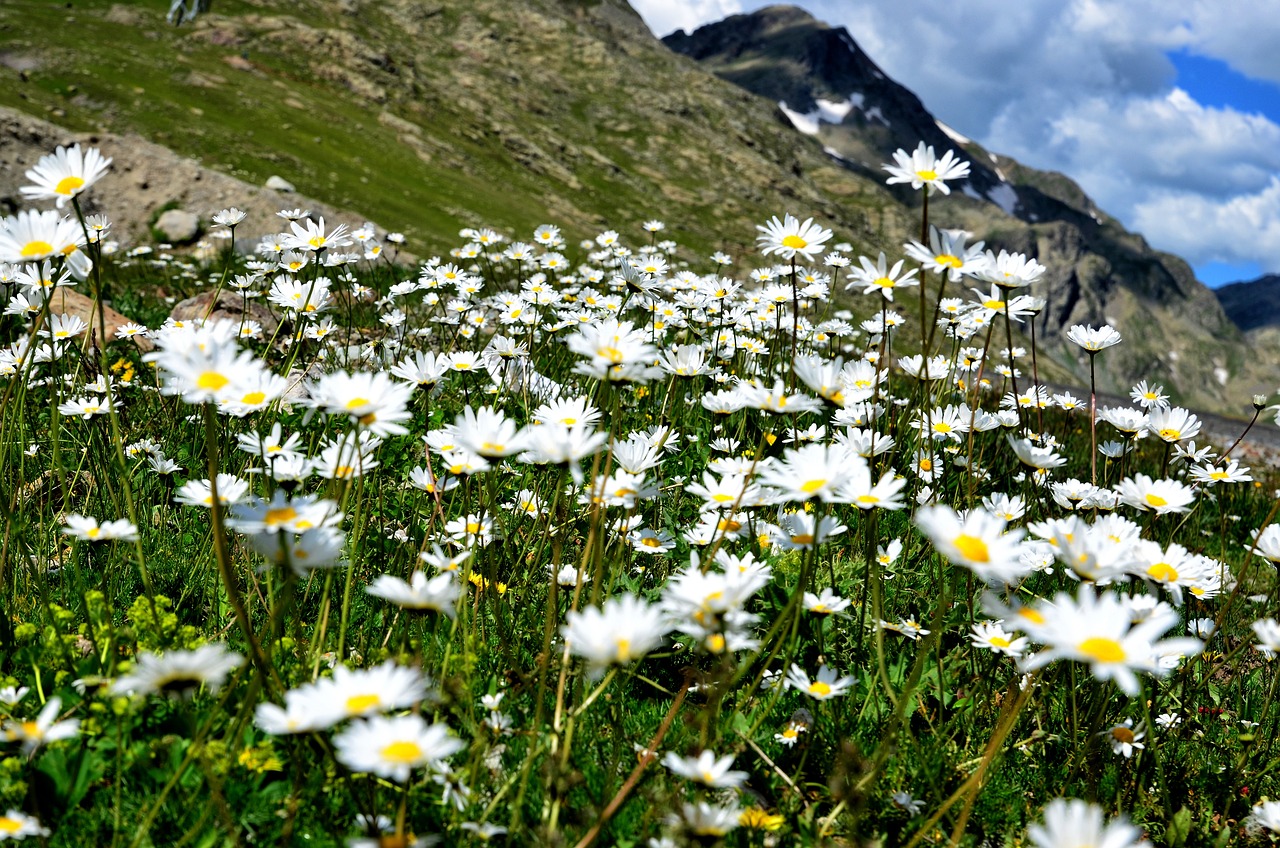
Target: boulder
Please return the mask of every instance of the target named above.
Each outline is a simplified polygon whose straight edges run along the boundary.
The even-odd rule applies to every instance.
[[[63,314],[76,316],[91,325],[92,344],[96,347],[99,336],[97,315],[92,298],[66,287],[60,287],[51,295],[50,314]],[[141,335],[135,336],[130,340],[115,340],[115,333],[122,326],[130,322],[130,318],[104,304],[103,313],[108,345],[114,341],[118,345],[135,344],[140,351],[147,352],[154,349],[154,343],[148,338]]]
[[[267,180],[265,184],[266,188],[281,192],[290,193],[296,190],[294,185],[288,181],[277,175],[272,175]]]
[[[213,299],[214,292],[209,290],[177,303],[172,310],[170,316],[174,321],[185,321],[206,318],[211,321],[227,320],[239,323],[242,319],[256,321],[261,325],[265,340],[270,340],[278,327],[279,321],[269,308],[257,300],[248,300],[248,310],[244,310],[244,300],[240,294],[224,289],[218,296],[216,304]]]
[[[199,233],[199,218],[193,213],[180,209],[171,209],[162,213],[156,222],[155,229],[163,236],[166,241],[176,244],[184,244],[193,241]]]

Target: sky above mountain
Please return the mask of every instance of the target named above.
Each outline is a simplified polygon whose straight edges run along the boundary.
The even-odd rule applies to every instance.
[[[829,24],[846,27],[866,53],[894,78],[914,91],[940,120],[993,151],[1010,155],[1033,167],[1060,171],[1074,178],[1104,208],[1158,247],[1187,258],[1203,281],[1213,286],[1280,270],[1280,8],[1274,0],[1017,0],[803,0],[795,3]],[[660,36],[770,5],[756,0],[630,0],[654,32]]]

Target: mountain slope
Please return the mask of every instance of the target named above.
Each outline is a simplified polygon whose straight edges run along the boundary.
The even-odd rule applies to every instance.
[[[1214,293],[1228,316],[1240,329],[1247,331],[1280,325],[1280,275],[1270,274],[1251,281],[1234,283],[1215,289]]]
[[[636,232],[647,217],[667,218],[673,238],[702,252],[726,248],[740,256],[751,245],[755,223],[786,209],[827,219],[861,245],[876,242],[863,209],[898,209],[887,191],[840,169],[811,145],[795,146],[792,133],[766,104],[675,58],[655,40],[626,3],[556,2],[369,0],[270,2],[266,0],[221,0],[189,27],[166,26],[163,3],[129,5],[83,0],[72,9],[38,0],[12,0],[0,5],[0,102],[78,130],[137,134],[258,185],[274,172],[297,184],[299,191],[357,211],[410,236],[410,248],[423,255],[455,246],[459,227],[489,224],[527,235],[538,223],[560,223],[574,239],[592,236],[605,226]]]
[[[760,97],[667,50],[623,0],[296,0],[220,0],[190,27],[164,24],[164,2],[8,0],[0,5],[0,104],[49,120],[119,150],[133,134],[256,186],[278,173],[309,195],[408,235],[409,250],[426,257],[457,246],[460,227],[490,225],[526,238],[538,223],[561,224],[571,244],[611,227],[638,242],[641,221],[660,217],[684,249],[678,258],[705,270],[711,251],[727,250],[740,273],[763,262],[754,247],[755,225],[784,212],[815,217],[861,254],[896,253],[918,226],[917,195],[887,188],[879,168],[891,147],[950,141],[922,105],[863,58],[826,82],[801,55],[789,80],[809,81],[811,102],[851,96],[854,81],[866,78],[865,110],[849,109],[841,125],[820,124],[818,139],[798,134],[771,97],[809,109],[799,88]],[[1071,321],[1118,320],[1133,342],[1103,360],[1108,384],[1116,389],[1141,376],[1166,380],[1186,401],[1217,409],[1234,407],[1235,385],[1219,386],[1214,369],[1247,374],[1244,352],[1211,295],[1207,304],[1185,265],[1156,254],[1105,217],[1065,178],[1033,172],[967,145],[976,166],[969,192],[936,205],[936,220],[977,230],[996,244],[1039,254],[1055,275],[1044,329],[1059,363],[1041,358],[1042,370],[1079,382],[1087,372],[1083,359],[1047,333]],[[13,157],[0,173],[0,210],[14,207],[23,164]],[[820,66],[830,75],[851,52],[846,34],[827,38]],[[184,197],[183,178],[151,179],[154,205]],[[118,171],[90,195],[112,215],[113,187],[132,178]],[[795,23],[797,36],[829,29],[810,21]],[[862,315],[874,308],[865,298],[848,301]],[[1167,341],[1143,341],[1164,328]]]
[[[1078,379],[1088,374],[1086,356],[1064,341],[1063,331],[1074,323],[1115,323],[1127,341],[1099,359],[1101,384],[1119,392],[1140,377],[1164,382],[1181,402],[1237,411],[1247,407],[1249,393],[1275,381],[1272,369],[1248,355],[1248,343],[1183,260],[1157,251],[1100,210],[1076,184],[1063,175],[1038,171],[991,153],[936,121],[916,95],[886,76],[860,48],[846,29],[830,27],[795,7],[774,6],[664,38],[664,43],[724,78],[775,102],[801,133],[815,136],[829,154],[853,171],[879,177],[878,168],[898,148],[912,149],[921,139],[939,151],[958,147],[970,160],[973,173],[959,194],[931,206],[931,220],[943,226],[964,226],[992,246],[1036,255],[1049,270],[1037,293],[1049,302],[1037,323],[1037,334],[1052,354],[1073,367]],[[918,203],[918,193],[898,192],[905,203]]]

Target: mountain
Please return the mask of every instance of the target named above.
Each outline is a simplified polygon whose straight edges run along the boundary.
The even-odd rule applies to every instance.
[[[901,147],[911,151],[921,140],[940,152],[955,148],[971,162],[971,176],[955,196],[930,205],[933,223],[970,229],[990,247],[1035,255],[1049,270],[1036,292],[1049,303],[1037,320],[1037,334],[1053,356],[1072,367],[1078,379],[1088,372],[1085,356],[1065,341],[1064,332],[1070,325],[1112,323],[1120,328],[1126,342],[1099,359],[1101,385],[1122,393],[1139,377],[1164,383],[1180,402],[1239,412],[1248,408],[1248,394],[1275,383],[1275,372],[1250,354],[1249,343],[1182,259],[1155,250],[1096,206],[1080,187],[1063,174],[1039,171],[986,150],[935,119],[916,94],[885,75],[843,27],[831,27],[794,6],[774,6],[666,37],[667,46],[723,78],[774,103],[800,133],[808,135],[846,169],[877,180],[884,176],[879,166]],[[919,204],[918,194],[904,188],[895,194],[906,204]]]
[[[1229,284],[1213,290],[1227,315],[1241,330],[1248,331],[1280,325],[1280,275],[1270,274],[1252,281]]]
[[[611,227],[633,242],[648,238],[640,223],[658,217],[682,249],[677,259],[704,270],[713,250],[732,254],[737,274],[764,263],[754,245],[755,225],[786,212],[818,219],[858,254],[897,253],[919,227],[918,194],[886,186],[879,165],[898,147],[959,145],[976,166],[969,186],[931,207],[936,221],[978,231],[990,244],[1036,254],[1051,270],[1040,367],[1058,380],[1087,380],[1087,362],[1054,333],[1071,322],[1117,321],[1128,342],[1100,358],[1106,385],[1119,390],[1142,376],[1164,381],[1180,400],[1207,408],[1237,411],[1260,367],[1218,305],[1181,261],[1155,252],[1100,211],[1067,177],[1034,171],[947,134],[915,96],[884,76],[848,35],[795,12],[775,8],[748,19],[735,59],[721,58],[703,30],[688,37],[707,45],[702,65],[659,43],[624,0],[219,0],[191,24],[175,27],[164,22],[168,2],[6,0],[0,4],[0,105],[55,124],[65,135],[22,129],[0,133],[0,213],[13,210],[35,147],[74,138],[97,144],[123,164],[147,142],[165,148],[188,169],[114,170],[88,197],[131,239],[147,239],[151,215],[168,204],[185,203],[204,218],[234,197],[192,189],[200,179],[224,174],[256,188],[277,174],[298,187],[282,204],[303,206],[302,195],[406,234],[411,252],[426,257],[460,245],[459,228],[489,225],[526,240],[540,223],[560,224],[571,244]],[[775,74],[778,88],[760,95],[721,75],[749,61],[762,63],[756,83]],[[794,128],[826,103],[848,104],[842,115],[818,111],[814,138]],[[873,305],[842,294],[843,304],[863,316]]]

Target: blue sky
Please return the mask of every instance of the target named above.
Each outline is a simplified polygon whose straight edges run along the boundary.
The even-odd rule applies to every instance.
[[[864,49],[888,74],[912,89],[942,121],[995,152],[1070,175],[1104,208],[1157,247],[1188,259],[1202,281],[1214,285],[1280,272],[1280,4],[1273,0],[1045,0],[801,0],[797,4],[831,24],[845,26]],[[757,0],[631,0],[656,34],[690,28],[768,4]]]

